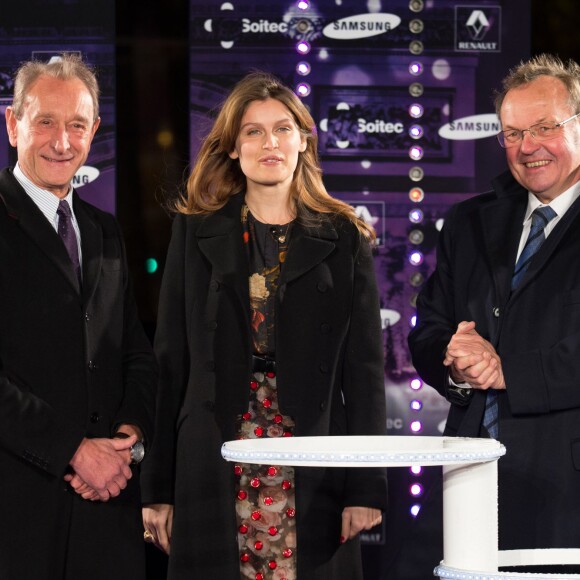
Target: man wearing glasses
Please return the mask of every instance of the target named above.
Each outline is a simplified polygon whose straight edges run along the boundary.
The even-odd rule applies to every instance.
[[[492,181],[493,191],[452,206],[440,237],[436,269],[417,300],[418,322],[408,338],[415,366],[422,378],[450,401],[450,408],[444,435],[497,438],[507,447],[507,455],[499,461],[499,550],[554,548],[580,548],[580,200],[580,66],[572,61],[565,63],[549,55],[540,55],[514,68],[503,81],[503,90],[496,95],[496,109],[503,129],[498,136],[499,144],[505,149],[509,171]],[[525,567],[525,571],[580,572],[580,559],[565,553],[555,566]]]

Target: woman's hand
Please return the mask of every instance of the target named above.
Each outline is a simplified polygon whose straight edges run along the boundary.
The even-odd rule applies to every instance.
[[[150,504],[142,508],[142,514],[145,533],[149,531],[149,542],[153,544],[169,556],[170,550],[171,536],[173,520],[173,505],[169,504]]]
[[[347,540],[352,539],[362,531],[370,529],[382,522],[382,516],[380,510],[373,508],[355,506],[345,507],[342,513],[342,526],[340,542],[343,543]]]

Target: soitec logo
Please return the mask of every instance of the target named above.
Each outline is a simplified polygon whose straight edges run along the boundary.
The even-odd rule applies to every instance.
[[[350,40],[370,37],[383,34],[397,27],[401,23],[401,19],[398,15],[383,13],[369,13],[367,14],[360,14],[346,17],[331,23],[324,27],[323,31],[323,35],[329,38],[341,40]]]
[[[88,184],[97,179],[100,174],[100,172],[97,168],[89,166],[82,166],[73,177],[72,181],[72,185],[77,189],[83,186]]]
[[[402,133],[404,130],[403,123],[387,121],[383,119],[373,119],[369,120],[362,118],[358,118],[356,122],[357,133],[361,134],[370,133],[368,134],[377,133]],[[351,144],[350,139],[336,139],[335,144],[340,149],[347,149]],[[350,105],[345,102],[340,102],[335,107],[335,111],[350,111]],[[329,129],[329,122],[328,118],[324,118],[319,123],[319,128],[326,133]]]
[[[442,137],[449,140],[474,140],[489,137],[497,134],[501,129],[501,124],[496,114],[481,114],[460,118],[444,125],[439,129],[438,134]]]
[[[483,9],[479,6],[455,6],[455,50],[461,51],[499,52],[501,49],[501,7],[486,7]]]
[[[205,31],[220,37],[220,46],[225,49],[231,49],[237,40],[246,35],[282,34],[296,40],[311,40],[321,35],[322,23],[319,14],[313,8],[306,15],[296,7],[289,8],[282,16],[281,20],[276,21],[265,18],[251,19],[246,17],[242,18],[236,18],[234,3],[225,2],[220,5],[220,10],[223,15],[215,19],[209,18],[204,21],[203,26]]]

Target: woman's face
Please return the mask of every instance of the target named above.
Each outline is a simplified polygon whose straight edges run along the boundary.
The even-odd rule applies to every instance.
[[[270,98],[263,101],[253,101],[247,108],[242,119],[234,150],[228,154],[233,159],[239,159],[241,169],[246,177],[248,191],[260,187],[274,187],[288,191],[297,165],[299,153],[306,150],[306,139],[300,131],[287,107],[280,101]]]

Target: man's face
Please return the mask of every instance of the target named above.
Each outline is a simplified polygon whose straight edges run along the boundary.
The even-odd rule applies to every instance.
[[[86,160],[92,140],[100,121],[93,122],[93,104],[90,93],[84,83],[80,79],[62,80],[43,75],[38,78],[29,89],[24,102],[24,111],[21,119],[17,120],[11,107],[6,109],[6,121],[10,144],[17,148],[19,164],[24,174],[37,186],[51,192],[60,198],[65,197],[68,192],[72,178]]]
[[[580,126],[576,117],[557,130],[556,137],[547,141],[538,142],[526,130],[520,142],[506,149],[507,161],[512,174],[521,185],[533,193],[544,203],[548,203],[566,190],[580,179]],[[557,124],[578,112],[571,107],[568,91],[563,83],[554,77],[543,76],[528,84],[509,90],[502,104],[500,114],[503,130],[512,129],[526,129],[538,123]]]

